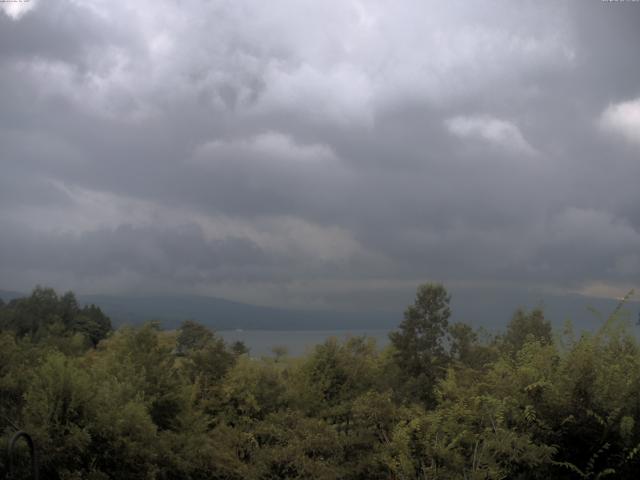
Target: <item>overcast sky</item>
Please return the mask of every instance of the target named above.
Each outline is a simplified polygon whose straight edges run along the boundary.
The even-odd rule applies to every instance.
[[[88,293],[167,292],[198,293],[269,305],[344,308],[383,307],[429,279],[470,288],[490,286],[616,296],[640,284],[640,2],[563,1],[211,0],[32,0],[0,4],[0,289],[29,290],[37,283]]]

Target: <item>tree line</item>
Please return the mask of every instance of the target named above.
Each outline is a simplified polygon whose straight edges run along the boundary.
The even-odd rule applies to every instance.
[[[516,311],[504,332],[489,334],[462,323],[451,323],[450,296],[442,284],[421,284],[399,327],[390,334],[390,346],[380,350],[371,338],[328,339],[304,356],[289,358],[283,350],[273,357],[252,358],[241,341],[231,345],[203,325],[186,320],[177,331],[162,331],[157,323],[113,329],[108,317],[96,306],[79,306],[72,292],[59,296],[53,290],[37,287],[29,297],[0,303],[0,432],[5,443],[17,429],[31,433],[39,451],[41,478],[66,480],[151,479],[161,480],[250,479],[563,479],[634,478],[640,464],[640,348],[620,307],[603,320],[599,331],[576,334],[568,323],[562,331],[554,331],[541,309]],[[7,473],[7,457],[0,453],[0,479]]]

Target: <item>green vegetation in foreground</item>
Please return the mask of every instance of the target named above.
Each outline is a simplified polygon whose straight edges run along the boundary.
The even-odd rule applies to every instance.
[[[626,329],[621,309],[616,309],[596,333],[573,334],[570,326],[554,336],[541,310],[516,312],[503,335],[485,335],[462,323],[450,324],[449,295],[439,283],[419,286],[414,304],[408,307],[398,330],[390,334],[391,345],[381,352],[370,339],[357,337],[341,343],[330,338],[303,358],[289,358],[284,351],[272,358],[251,359],[241,343],[229,345],[202,325],[187,321],[175,332],[161,332],[155,323],[112,331],[109,319],[95,306],[80,308],[71,292],[61,296],[49,289],[37,288],[30,297],[0,304],[0,429],[4,443],[17,428],[31,432],[40,450],[41,478],[52,479],[450,479],[633,479],[640,466],[640,345]],[[6,474],[6,458],[0,455],[0,478]]]

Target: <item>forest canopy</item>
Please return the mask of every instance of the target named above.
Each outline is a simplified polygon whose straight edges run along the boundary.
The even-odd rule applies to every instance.
[[[229,346],[219,335],[194,321],[185,321],[177,331],[163,331],[156,322],[114,330],[108,317],[96,305],[80,306],[72,292],[60,295],[48,288],[36,288],[29,297],[0,303],[0,433],[5,444],[13,433],[22,429],[33,436],[39,452],[41,479],[196,479],[560,479],[633,478],[640,465],[640,348],[621,307],[608,316],[596,332],[574,333],[570,323],[561,331],[554,331],[542,309],[516,311],[504,331],[490,334],[463,323],[451,323],[450,295],[442,284],[421,284],[414,300],[383,350],[370,337],[330,338],[302,357],[290,357],[283,351],[272,357],[254,358],[240,342]],[[7,474],[8,458],[0,455],[0,478]],[[26,470],[26,451],[18,454],[18,467]]]

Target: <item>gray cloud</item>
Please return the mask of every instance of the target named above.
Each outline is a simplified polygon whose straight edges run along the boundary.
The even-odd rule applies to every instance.
[[[610,292],[638,285],[640,249],[640,143],[637,135],[640,95],[640,68],[632,48],[640,39],[640,7],[630,2],[453,2],[278,2],[241,1],[153,3],[145,0],[131,3],[85,1],[35,2],[23,15],[0,13],[0,226],[0,288],[28,288],[32,282],[49,283],[79,290],[184,290],[277,304],[327,304],[351,296],[355,308],[429,278],[457,284],[502,283],[511,287]]]

